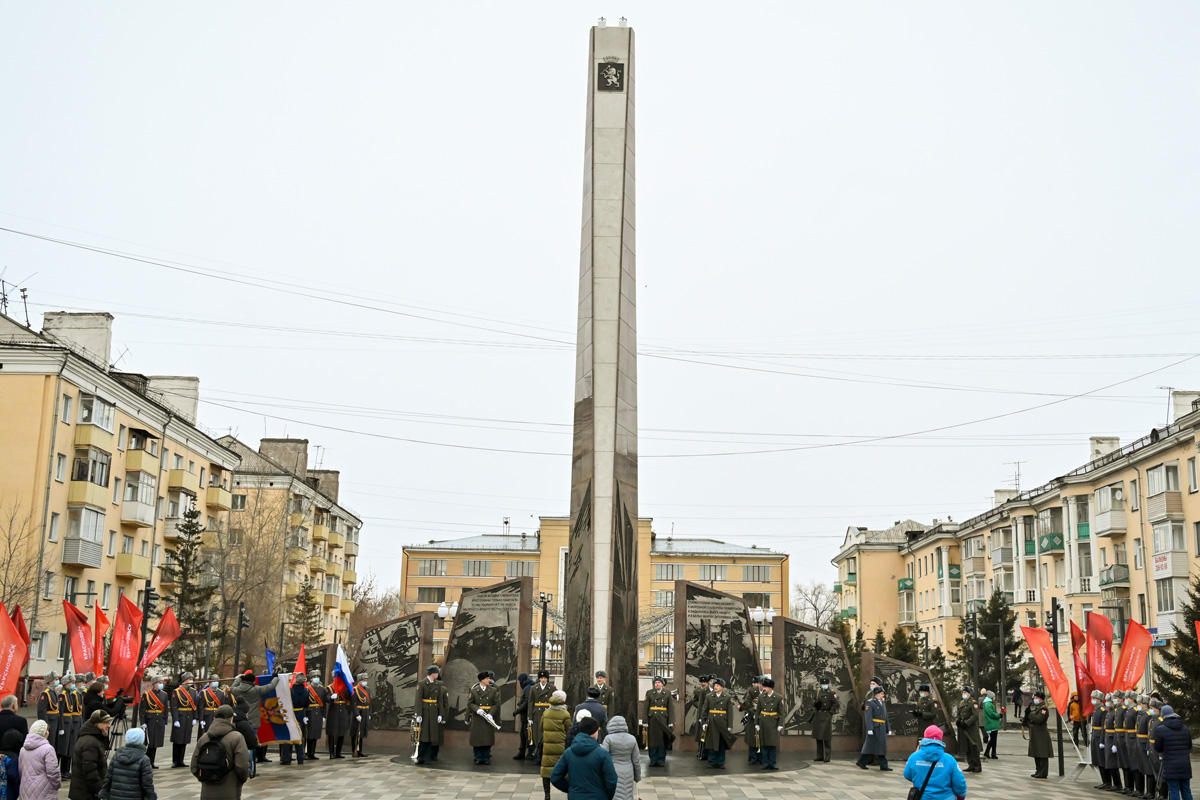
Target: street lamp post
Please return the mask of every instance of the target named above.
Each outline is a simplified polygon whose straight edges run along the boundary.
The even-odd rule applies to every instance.
[[[553,595],[545,592],[539,592],[539,600],[542,604],[541,623],[541,628],[539,654],[539,672],[545,670],[546,666],[546,653],[549,646],[547,635],[548,613],[548,605],[553,599]]]
[[[765,656],[762,640],[766,634],[765,629],[772,624],[775,614],[773,607],[769,606],[765,611],[761,606],[756,606],[750,613],[750,617],[756,626],[756,643],[758,647],[758,654],[760,661],[764,660]]]

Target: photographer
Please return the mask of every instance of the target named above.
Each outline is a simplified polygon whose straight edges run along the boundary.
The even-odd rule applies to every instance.
[[[104,697],[109,681],[109,677],[103,675],[94,678],[84,695],[83,710],[83,719],[89,719],[94,711],[101,710],[115,719],[120,719],[124,717],[125,705],[129,702],[129,698],[125,697],[122,691],[118,691],[117,696],[111,700]]]

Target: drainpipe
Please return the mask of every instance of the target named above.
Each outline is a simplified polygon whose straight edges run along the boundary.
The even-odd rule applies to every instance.
[[[57,429],[60,415],[62,377],[70,355],[65,351],[56,377],[54,409],[52,420],[52,431],[48,461],[46,483],[43,502],[43,522],[41,530],[36,589],[34,593],[34,603],[30,623],[31,630],[37,631],[44,569],[50,494],[52,486],[56,448]]]
[[[1150,566],[1146,563],[1147,547],[1147,539],[1145,535],[1145,520],[1147,512],[1143,493],[1146,478],[1140,467],[1133,466],[1138,477],[1139,528],[1143,545],[1142,556],[1142,568],[1148,614],[1153,613],[1156,628],[1157,618],[1156,596],[1150,592]],[[1149,656],[1149,667],[1146,672],[1147,688],[1152,688],[1153,674],[1153,658],[1154,648],[1151,646]],[[1130,618],[1133,618],[1132,595],[1130,601]],[[1146,619],[1145,623],[1148,628],[1151,619]],[[1122,639],[1122,647],[1124,644],[1124,633]]]

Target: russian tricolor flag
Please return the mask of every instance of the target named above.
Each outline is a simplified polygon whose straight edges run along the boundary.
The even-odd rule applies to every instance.
[[[340,644],[338,644],[335,658],[333,679],[331,683],[331,690],[336,693],[348,692],[353,692],[354,688],[354,681],[344,652]]]

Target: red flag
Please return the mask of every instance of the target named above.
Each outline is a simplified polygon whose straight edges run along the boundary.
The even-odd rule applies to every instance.
[[[1021,631],[1040,671],[1044,682],[1049,689],[1056,708],[1060,714],[1066,711],[1069,694],[1069,682],[1054,650],[1048,631],[1041,628],[1030,628],[1022,626]]]
[[[299,654],[294,668],[292,671],[292,683],[294,686],[295,675],[299,673],[306,673],[305,650],[304,643],[301,643],[299,650]]]
[[[1086,616],[1088,665],[1089,673],[1097,689],[1107,694],[1113,690],[1113,670],[1112,653],[1113,631],[1111,621],[1105,616],[1089,611]]]
[[[1085,635],[1073,620],[1070,624],[1071,633],[1072,653],[1074,662],[1076,685],[1082,708],[1082,712],[1085,717],[1090,717],[1094,710],[1094,704],[1090,695],[1095,687],[1087,668],[1086,663],[1079,653],[1079,649],[1085,643]]]
[[[23,648],[27,657],[28,648],[9,615],[3,603],[0,603],[0,695],[6,696],[15,693],[23,663],[21,652]]]
[[[31,644],[31,640],[20,606],[16,605],[10,616],[14,626],[20,637],[25,644],[26,649],[21,668],[30,661],[29,647]]]
[[[1195,625],[1198,641],[1198,645],[1200,645],[1200,620],[1195,621]]]
[[[1142,679],[1153,638],[1147,629],[1137,622],[1132,620],[1128,624],[1122,643],[1119,659],[1114,673],[1113,684],[1115,690],[1128,690],[1135,689]]]
[[[104,674],[104,648],[103,644],[104,636],[110,628],[110,622],[97,603],[94,608],[95,612],[95,666],[93,671],[98,675]]]
[[[110,651],[108,674],[110,682],[105,696],[115,697],[119,690],[131,694],[136,688],[134,684],[138,657],[141,644],[141,627],[143,614],[126,596],[122,595],[115,621]]]
[[[64,599],[63,604],[70,643],[70,650],[78,671],[92,671],[95,661],[94,645],[91,627],[85,614],[70,602]]]
[[[172,608],[168,607],[159,623],[139,665],[139,672],[143,673],[166,648],[181,635],[181,629]]]

